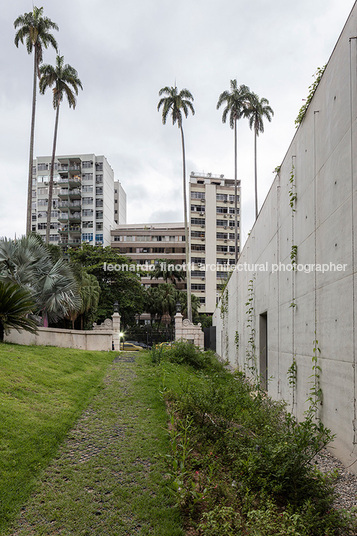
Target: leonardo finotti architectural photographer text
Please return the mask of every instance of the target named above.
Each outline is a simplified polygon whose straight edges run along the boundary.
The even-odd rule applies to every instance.
[[[235,265],[221,264],[193,264],[188,265],[188,270],[192,271],[213,272],[231,272],[235,271],[242,272],[290,272],[294,271],[306,273],[317,272],[325,273],[326,272],[343,272],[347,270],[347,264],[324,263],[322,264],[303,264],[291,263],[285,264],[281,262],[277,264],[263,263],[245,263]],[[158,265],[148,263],[142,264],[113,264],[104,262],[102,270],[110,272],[114,271],[147,272],[153,272],[158,268],[164,272],[174,272],[187,271],[187,264],[176,264],[158,263]]]

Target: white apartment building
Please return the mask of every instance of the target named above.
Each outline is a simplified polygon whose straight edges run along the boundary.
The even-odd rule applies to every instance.
[[[106,158],[92,154],[56,156],[54,175],[53,197],[51,211],[51,219],[50,242],[64,247],[78,245],[84,242],[94,245],[110,246],[110,231],[119,223],[126,222],[126,195],[119,181],[114,181],[114,173]],[[44,237],[46,233],[46,224],[48,205],[48,185],[50,176],[51,156],[36,157],[33,168],[32,206],[31,218],[32,222],[32,230]]]
[[[200,298],[201,305],[200,313],[213,313],[221,293],[221,289],[229,273],[229,265],[235,265],[235,193],[234,180],[225,178],[224,175],[217,175],[192,172],[190,176],[189,192],[190,200],[190,229],[191,263],[192,267],[191,274],[191,292]],[[238,254],[240,242],[240,180],[237,185],[238,227]]]
[[[112,240],[111,244],[112,248],[120,254],[127,256],[137,264],[148,266],[148,271],[142,270],[143,277],[141,281],[143,285],[148,286],[154,285],[164,281],[162,280],[151,279],[150,267],[153,269],[158,260],[167,260],[174,265],[181,265],[185,263],[185,232],[183,223],[147,223],[145,224],[130,224],[120,225],[111,232]]]
[[[201,305],[199,312],[213,314],[221,292],[221,288],[229,274],[229,265],[234,265],[235,259],[234,180],[227,179],[222,175],[191,173],[189,186],[190,208],[191,285],[192,293],[199,297]],[[174,264],[185,264],[185,252],[186,248],[184,224],[180,223],[162,223],[132,224],[120,225],[111,232],[112,238],[111,246],[119,253],[127,256],[137,263],[153,265],[160,259],[168,260]],[[149,272],[146,277],[142,277],[142,284],[147,285],[157,284],[163,281],[151,279]],[[240,206],[240,184],[238,180],[238,207]],[[240,216],[238,208],[238,229],[240,224]]]

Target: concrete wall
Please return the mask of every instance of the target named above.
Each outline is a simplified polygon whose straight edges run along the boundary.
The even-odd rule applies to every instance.
[[[320,382],[323,393],[323,403],[320,408],[320,418],[336,435],[334,453],[348,465],[357,460],[356,407],[356,244],[357,98],[357,39],[349,39],[357,34],[357,10],[355,5],[331,57],[303,121],[298,129],[242,252],[239,263],[228,284],[226,293],[214,315],[214,323],[217,327],[217,353],[248,373],[256,367],[264,379],[268,378],[268,392],[273,398],[286,400],[299,420],[303,417],[311,387],[312,359],[315,352],[321,369]],[[295,358],[297,366],[296,385],[289,386],[288,370]],[[350,467],[357,473],[357,463]],[[293,270],[291,255],[296,262]],[[296,201],[289,203],[296,193]],[[320,265],[312,269],[306,265]]]
[[[17,331],[12,329],[9,334],[5,335],[5,341],[8,342],[23,345],[37,345],[52,346],[97,351],[107,351],[112,349],[113,332],[100,330],[96,331],[85,331],[50,328],[44,328],[40,327],[37,334],[35,335],[25,331]]]

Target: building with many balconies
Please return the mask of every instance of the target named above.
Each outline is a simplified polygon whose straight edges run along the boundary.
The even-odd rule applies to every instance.
[[[119,223],[126,223],[126,195],[119,181],[114,181],[114,173],[106,158],[92,154],[82,154],[79,155],[58,156],[55,161],[53,194],[52,207],[48,208],[48,186],[50,175],[51,157],[38,157],[34,160],[32,194],[32,208],[31,212],[32,230],[44,237],[46,233],[47,211],[51,210],[50,242],[65,247],[78,245],[84,242],[94,245],[110,246],[110,232]]]

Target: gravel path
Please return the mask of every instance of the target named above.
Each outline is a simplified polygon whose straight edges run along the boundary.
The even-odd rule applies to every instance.
[[[350,511],[353,508],[357,508],[357,476],[348,470],[342,463],[342,462],[332,455],[327,449],[323,449],[313,460],[319,470],[324,473],[335,471],[337,475],[336,477],[335,486],[336,493],[335,506],[338,508],[343,508]]]

